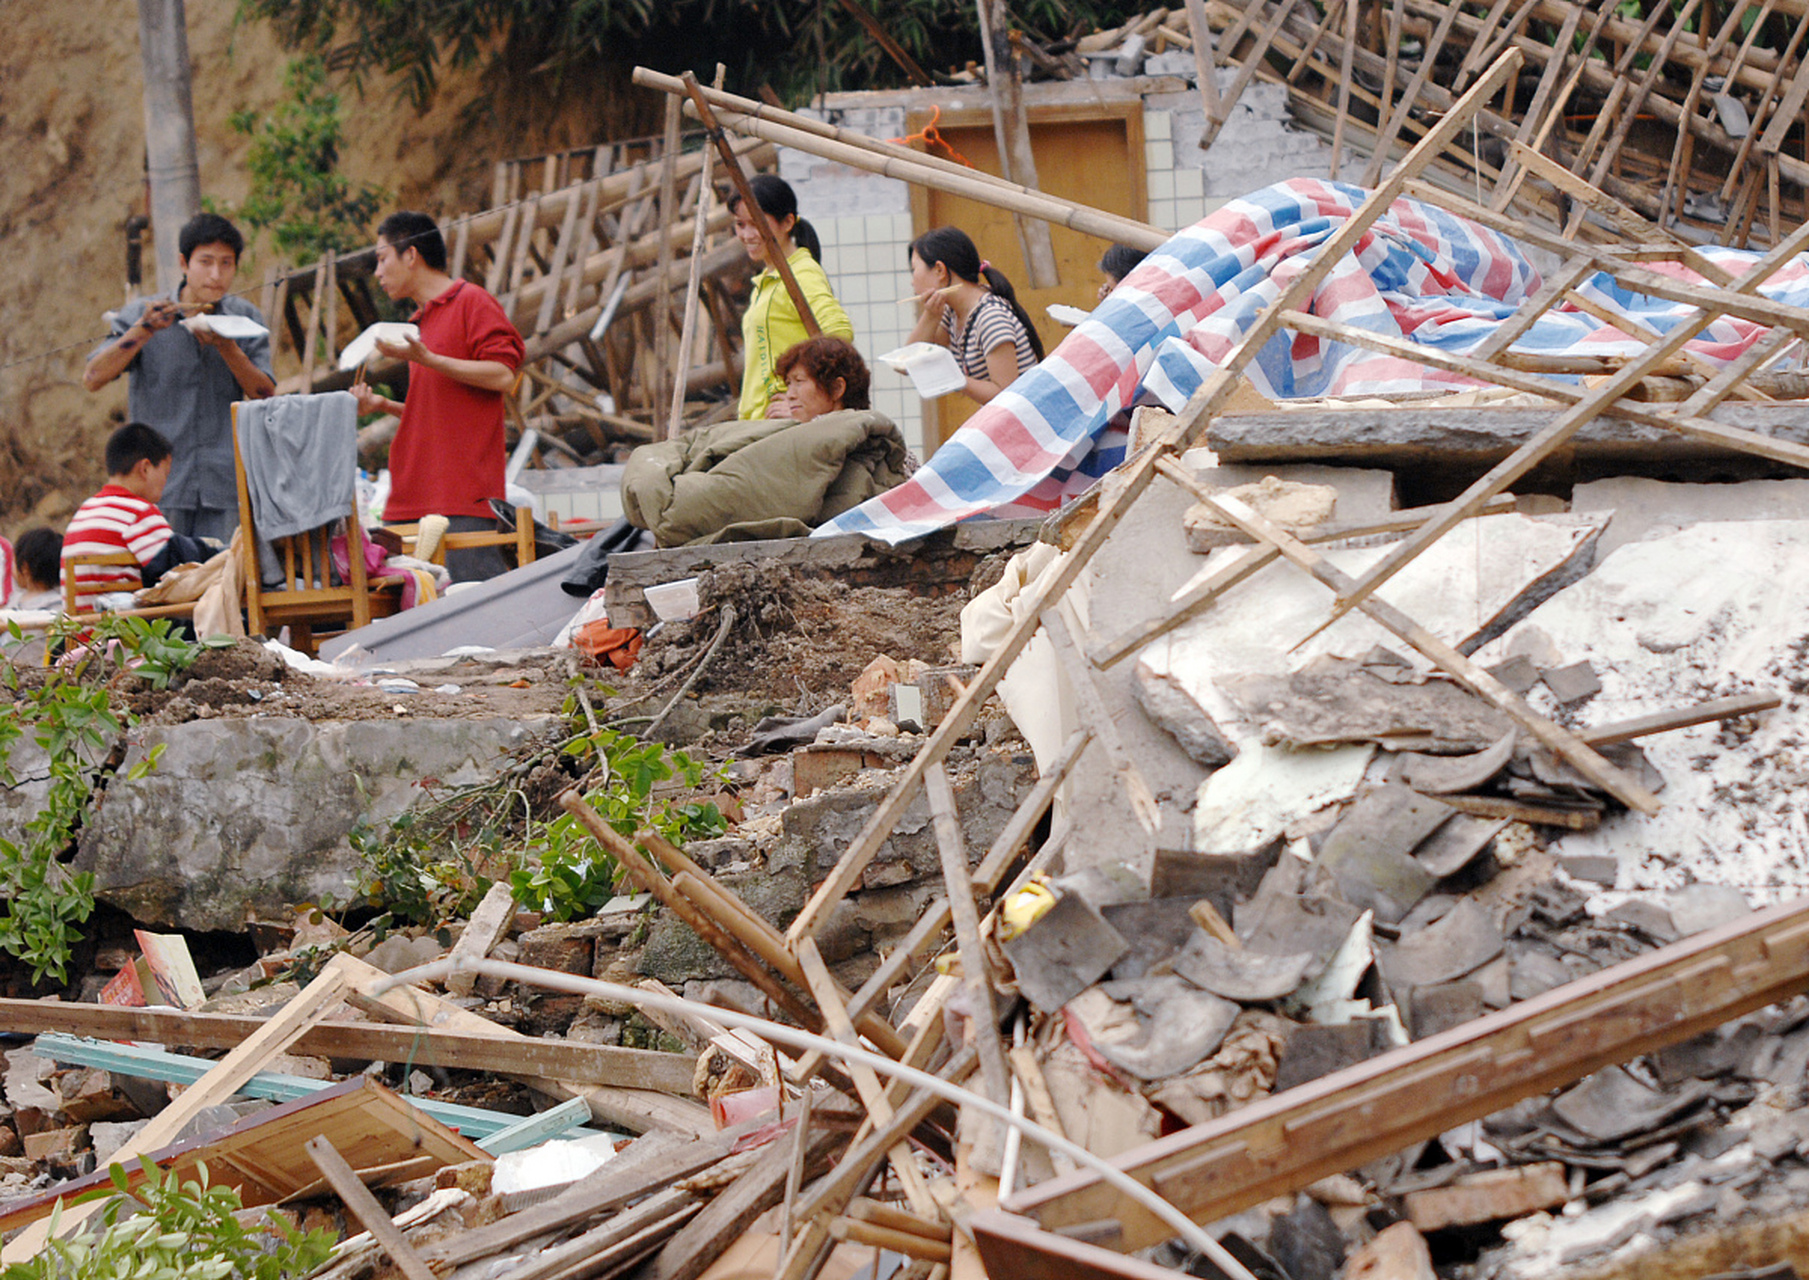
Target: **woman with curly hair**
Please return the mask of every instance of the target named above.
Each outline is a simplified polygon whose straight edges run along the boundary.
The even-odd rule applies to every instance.
[[[836,409],[869,409],[870,372],[858,351],[848,342],[837,337],[821,336],[793,345],[780,356],[775,365],[775,376],[785,384],[785,390],[773,399],[765,416],[807,422]]]

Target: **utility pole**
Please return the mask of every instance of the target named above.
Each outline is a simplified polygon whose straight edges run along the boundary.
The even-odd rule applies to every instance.
[[[159,290],[174,291],[180,278],[178,241],[182,226],[201,209],[190,78],[190,60],[186,35],[185,0],[138,0],[144,85],[146,151]]]

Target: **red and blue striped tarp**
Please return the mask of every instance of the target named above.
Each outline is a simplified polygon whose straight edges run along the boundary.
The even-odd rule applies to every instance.
[[[1047,357],[974,415],[909,480],[817,529],[818,536],[859,532],[896,544],[970,516],[1032,516],[1053,511],[1124,459],[1125,437],[1105,425],[1141,392],[1176,411],[1368,195],[1364,188],[1297,178],[1227,204],[1157,249]],[[1539,275],[1513,240],[1418,200],[1395,202],[1323,280],[1306,310],[1340,323],[1458,354],[1478,346],[1541,284]],[[1284,331],[1267,343],[1246,371],[1255,388],[1272,399],[1375,395],[1474,387],[1474,380],[1344,344]],[[1577,309],[1552,309],[1513,345],[1516,351],[1630,355],[1646,343]],[[1694,312],[1689,307],[1629,292],[1600,273],[1577,290],[1605,308],[1636,317],[1661,333]],[[1713,362],[1730,362],[1766,332],[1763,325],[1722,317],[1687,345]],[[1775,274],[1760,290],[1778,301],[1809,306],[1809,268],[1801,257]],[[1730,249],[1703,250],[1736,276],[1759,255]],[[1694,282],[1700,277],[1675,263],[1652,267]]]

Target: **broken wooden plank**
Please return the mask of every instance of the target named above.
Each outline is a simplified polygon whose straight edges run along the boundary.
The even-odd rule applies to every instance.
[[[1751,693],[1708,701],[1674,711],[1663,711],[1578,730],[1578,736],[1591,745],[1597,747],[1630,741],[1642,737],[1710,722],[1759,713],[1782,705],[1782,695],[1770,693]]]
[[[942,1099],[930,1090],[918,1088],[899,1098],[892,1120],[860,1138],[841,1156],[834,1168],[811,1187],[798,1206],[792,1221],[806,1224],[789,1245],[778,1274],[780,1280],[799,1280],[816,1272],[812,1269],[828,1242],[828,1221],[860,1194],[892,1147],[902,1140],[942,1103]],[[940,1078],[959,1083],[978,1065],[975,1049],[966,1046],[938,1071]]]
[[[780,1203],[793,1160],[792,1143],[772,1140],[756,1152],[751,1165],[713,1199],[709,1205],[677,1233],[641,1271],[639,1280],[696,1280],[734,1240],[743,1234],[761,1214]],[[827,1126],[810,1132],[803,1157],[804,1177],[813,1179],[825,1171],[836,1153],[848,1143],[847,1130]]]
[[[1039,1228],[1034,1221],[1000,1209],[990,1209],[971,1215],[966,1223],[989,1274],[1020,1280],[1174,1280],[1175,1271],[1074,1238]]]
[[[332,1021],[312,1024],[297,1037],[288,1051],[309,1056],[441,1066],[560,1078],[576,1084],[610,1084],[690,1096],[695,1062],[687,1055],[521,1036],[512,1040],[458,1030]],[[20,1034],[64,1034],[112,1040],[141,1040],[195,1048],[232,1048],[250,1037],[266,1020],[250,1016],[192,1013],[167,1007],[119,1007],[71,1002],[0,999],[0,1024]]]
[[[408,1280],[435,1280],[434,1274],[419,1257],[387,1213],[326,1136],[317,1135],[306,1142],[305,1150],[351,1214],[374,1239]]]
[[[689,1140],[669,1134],[654,1133],[638,1138],[602,1167],[544,1201],[496,1221],[422,1248],[421,1257],[444,1274],[469,1262],[509,1249],[546,1233],[608,1213],[720,1163],[733,1149],[734,1137],[732,1133]]]
[[[823,1012],[828,1032],[839,1042],[853,1048],[861,1047],[837,986],[824,963],[813,938],[804,938],[797,945],[797,958],[809,989]],[[901,1142],[889,1153],[895,1173],[907,1198],[918,1212],[927,1216],[939,1211],[915,1163],[915,1157],[907,1141]],[[894,1112],[876,1072],[864,1063],[848,1062],[847,1069],[873,1124],[882,1125],[893,1117]]]
[[[185,1179],[197,1176],[196,1164],[208,1162],[217,1182],[236,1187],[247,1208],[293,1198],[318,1180],[301,1147],[306,1137],[327,1133],[362,1171],[425,1160],[419,1172],[488,1158],[481,1148],[409,1105],[408,1101],[376,1081],[362,1075],[303,1098],[258,1113],[234,1125],[144,1153],[145,1158]],[[0,1216],[0,1232],[9,1232],[49,1214],[57,1201],[111,1186],[108,1167],[42,1193],[8,1202]],[[143,1168],[136,1160],[116,1161],[132,1187],[144,1179]]]
[[[450,952],[455,965],[472,960],[485,958],[505,935],[515,913],[515,904],[512,890],[507,880],[503,879],[493,884],[467,921],[464,930]],[[448,991],[455,996],[470,996],[475,988],[475,974],[459,971],[457,967],[446,983]]]
[[[1580,831],[1593,831],[1601,825],[1601,813],[1593,808],[1568,809],[1529,803],[1505,797],[1468,794],[1441,795],[1440,800],[1461,812],[1476,817],[1508,820]]]
[[[1764,910],[1533,998],[1126,1153],[1116,1161],[1129,1175],[1152,1187],[1196,1221],[1213,1221],[1394,1151],[1616,1063],[1682,1040],[1799,991],[1809,978],[1809,898]],[[1085,1172],[1050,1180],[1011,1198],[1003,1207],[1032,1217],[1048,1229],[1114,1219],[1123,1229],[1112,1247],[1132,1251],[1169,1237],[1171,1229]]]
[[[994,1102],[1004,1106],[1009,1100],[1009,1075],[992,994],[992,985],[971,883],[971,877],[953,793],[945,768],[939,761],[926,770],[925,787],[955,929],[957,953],[962,963],[962,980],[969,1004],[969,1021],[978,1048],[984,1092]]]
[[[654,1244],[672,1234],[703,1207],[695,1193],[676,1188],[665,1188],[565,1243],[538,1252],[532,1262],[508,1272],[509,1280],[550,1280],[583,1263],[594,1269],[584,1274],[598,1274],[612,1266],[643,1255]]]
[[[115,1163],[130,1164],[137,1156],[169,1144],[196,1115],[236,1094],[269,1060],[285,1050],[308,1024],[346,989],[351,959],[343,955],[335,956],[299,994],[146,1125],[114,1154]],[[49,1235],[44,1223],[34,1223],[0,1250],[0,1262],[22,1262],[36,1255]],[[74,1206],[65,1204],[58,1234],[68,1233],[100,1208],[98,1201]]]
[[[558,1100],[582,1094],[598,1121],[641,1133],[658,1127],[695,1135],[715,1132],[708,1108],[685,1098],[648,1089],[610,1085],[591,1085],[535,1075],[523,1075],[522,1081]],[[388,1017],[405,1023],[462,1032],[513,1044],[531,1041],[528,1037],[416,987],[395,985],[388,973],[341,953],[347,962],[348,999],[368,1011],[386,1011]]]

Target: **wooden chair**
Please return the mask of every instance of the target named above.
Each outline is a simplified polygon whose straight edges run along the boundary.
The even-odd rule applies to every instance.
[[[515,511],[516,521],[514,530],[500,530],[488,533],[479,531],[443,534],[428,561],[436,565],[444,565],[447,551],[480,547],[513,545],[516,550],[518,567],[532,562],[537,556],[532,508],[520,507]],[[416,554],[415,548],[419,522],[403,522],[383,525],[384,529],[397,536],[400,552],[412,556]]]
[[[336,582],[329,547],[333,525],[267,541],[275,548],[282,574],[280,586],[265,587],[258,552],[259,541],[243,457],[237,434],[237,405],[233,405],[233,443],[241,528],[244,532],[244,597],[249,635],[268,635],[288,626],[292,648],[313,657],[320,633],[331,634],[367,625],[371,620],[399,612],[403,576],[368,577],[365,564],[365,539],[355,497],[347,508],[345,526],[348,551],[348,580]]]
[[[145,618],[192,617],[196,605],[193,601],[114,611],[102,611],[84,607],[84,602],[92,597],[132,589],[118,582],[79,582],[78,569],[85,567],[105,567],[128,566],[138,570],[138,560],[128,550],[119,552],[79,554],[63,557],[61,561],[61,583],[65,616],[78,621],[86,621],[106,614]]]

